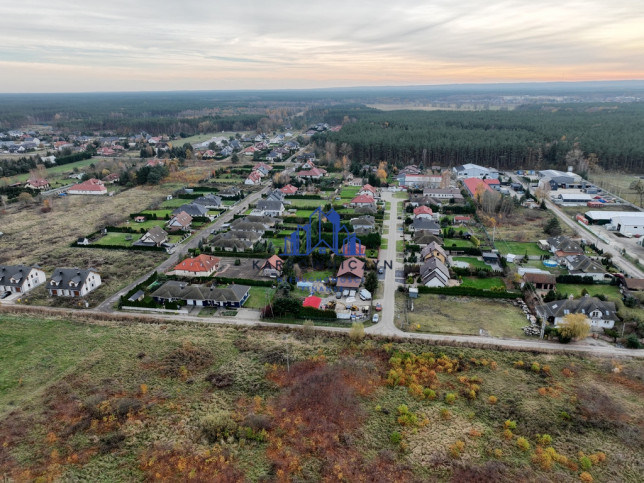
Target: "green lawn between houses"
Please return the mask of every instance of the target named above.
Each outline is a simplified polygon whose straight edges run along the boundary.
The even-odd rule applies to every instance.
[[[496,240],[495,245],[496,247],[502,255],[513,254],[522,256],[526,254],[530,256],[537,255],[546,255],[550,253],[539,248],[538,244],[533,242],[519,242],[500,240]]]
[[[500,277],[483,278],[471,277],[464,277],[463,282],[461,286],[465,287],[469,287],[486,290],[490,290],[494,288],[501,289],[505,290],[505,285]]]
[[[479,258],[471,257],[452,257],[453,262],[454,261],[458,261],[468,263],[471,267],[475,268],[490,269],[489,265],[486,265],[483,261],[478,259]]]

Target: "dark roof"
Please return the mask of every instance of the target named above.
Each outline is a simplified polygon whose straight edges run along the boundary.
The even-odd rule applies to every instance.
[[[215,235],[211,241],[210,245],[216,248],[235,248],[240,251],[244,251],[253,247],[253,243],[249,241],[239,239],[230,235],[229,233],[223,234]]]
[[[90,274],[96,272],[90,269],[66,268],[56,268],[53,272],[51,279],[47,282],[46,289],[74,289],[82,287]]]
[[[435,241],[431,241],[430,243],[421,250],[421,256],[423,259],[427,256],[431,254],[435,251],[437,251],[441,254],[446,258],[448,257],[447,254],[441,245]]]
[[[549,284],[556,285],[556,279],[555,275],[551,274],[540,273],[526,272],[523,276],[524,281],[528,283],[539,284]]]
[[[424,284],[429,278],[432,272],[439,271],[444,275],[446,279],[449,279],[449,271],[445,265],[437,258],[433,257],[429,259],[421,266],[420,271],[421,278]]]
[[[435,221],[422,218],[415,218],[412,223],[415,230],[436,230],[440,231],[440,227]]]
[[[222,203],[221,197],[213,194],[207,194],[192,201],[192,203],[206,207],[214,206],[215,207],[220,206]]]
[[[232,226],[235,230],[246,231],[254,231],[262,234],[266,231],[266,227],[264,223],[258,222],[252,222],[243,220],[237,223],[233,223]]]
[[[231,226],[236,227],[241,223],[260,223],[267,227],[272,226],[278,222],[278,218],[276,218],[264,215],[265,216],[255,215],[248,215],[247,217],[235,219],[232,223],[231,221]]]
[[[175,281],[168,281],[150,295],[156,299],[195,300],[205,300],[223,303],[228,302],[240,302],[250,289],[250,286],[233,284],[224,288],[220,288],[210,285],[196,285]]]
[[[360,225],[368,225],[372,226],[375,225],[375,216],[365,215],[356,218],[352,218],[350,221],[351,226]]]
[[[566,261],[568,265],[571,272],[594,273],[606,273],[605,268],[598,262],[584,255],[573,255],[566,257]]]
[[[168,237],[168,235],[162,228],[158,226],[153,226],[155,227],[150,228],[144,236],[147,235],[146,239],[147,238],[158,245],[166,241]]]
[[[266,200],[259,200],[257,203],[257,209],[261,210],[274,211],[281,211],[284,209],[283,205],[281,201],[265,199]]]
[[[38,268],[22,265],[16,265],[14,266],[0,266],[0,285],[17,287],[22,286],[25,277],[33,270]]]
[[[422,232],[415,232],[413,236],[414,243],[419,245],[428,244],[432,242],[435,242],[442,245],[443,241],[441,238],[435,235],[420,231]]]
[[[552,317],[563,317],[568,314],[577,313],[583,313],[587,315],[596,310],[601,311],[603,320],[618,320],[616,313],[616,308],[614,302],[604,302],[595,297],[585,296],[580,298],[571,300],[572,299],[559,300],[543,304],[536,307],[538,315],[545,319]]]
[[[174,216],[182,212],[186,213],[192,217],[196,217],[207,216],[208,209],[200,204],[189,203],[191,204],[185,204],[176,209],[172,213]]]
[[[548,244],[557,251],[560,251],[568,253],[577,253],[584,254],[582,247],[576,242],[563,235],[558,235],[560,236],[552,237],[547,239]]]
[[[644,290],[644,279],[626,278],[625,277],[624,281],[628,289],[633,291]]]

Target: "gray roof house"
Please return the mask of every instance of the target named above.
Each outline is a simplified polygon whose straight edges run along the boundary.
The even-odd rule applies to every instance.
[[[618,319],[616,312],[616,305],[612,302],[604,302],[595,297],[586,296],[574,300],[572,296],[567,299],[554,301],[537,306],[536,311],[538,316],[549,323],[554,323],[555,326],[563,322],[566,315],[580,313],[586,315],[589,319],[592,330],[600,330],[613,328],[615,323]]]
[[[596,281],[602,281],[606,278],[607,272],[602,264],[584,255],[572,255],[566,257],[564,259],[570,275],[583,276],[591,277]]]
[[[238,239],[229,232],[216,235],[214,235],[210,243],[211,246],[217,250],[233,252],[238,251],[244,251],[252,249],[253,243],[249,241]]]
[[[261,210],[267,215],[272,216],[281,216],[284,211],[284,206],[281,201],[271,200],[266,199],[264,200],[260,200],[257,202],[256,209]]]
[[[220,197],[225,198],[235,198],[240,196],[241,192],[240,188],[233,186],[226,188],[219,192],[218,193]]]
[[[0,292],[25,293],[40,285],[46,281],[46,276],[43,270],[38,267],[27,266],[23,265],[15,265],[13,266],[0,266]]]
[[[212,194],[207,194],[193,200],[191,204],[195,204],[203,206],[208,209],[214,209],[221,208],[222,204],[222,200],[219,196]]]
[[[431,287],[446,287],[449,281],[449,270],[437,257],[431,257],[420,267],[420,275],[422,284]]]
[[[139,246],[155,246],[159,247],[166,243],[168,239],[168,233],[159,226],[154,226],[147,231],[140,239],[132,245]]]
[[[273,228],[280,220],[276,218],[268,216],[248,215],[247,217],[235,219],[231,224],[232,227],[236,227],[240,223],[250,222],[253,223],[260,223],[267,229]]]
[[[563,257],[571,255],[580,254],[584,253],[583,249],[578,243],[563,235],[559,235],[559,236],[548,238],[547,242],[550,248],[550,251],[560,257]]]
[[[185,204],[174,210],[171,214],[176,215],[182,212],[186,213],[192,217],[208,217],[208,208],[199,204],[191,203],[189,204]]]
[[[356,233],[363,233],[367,234],[373,232],[376,225],[374,216],[364,215],[350,220],[350,223]]]
[[[429,220],[425,218],[415,218],[410,226],[411,230],[416,232],[420,231],[424,231],[434,235],[438,235],[442,232],[439,224],[432,220]]]
[[[415,244],[420,245],[426,245],[432,242],[435,242],[441,245],[443,244],[443,240],[439,237],[430,233],[422,231],[413,233],[413,240]]]
[[[96,288],[101,285],[101,278],[99,274],[92,269],[64,268],[56,268],[46,285],[49,295],[55,296],[74,297],[82,297]]]
[[[187,305],[198,306],[227,307],[242,307],[249,296],[250,292],[250,286],[233,284],[223,288],[220,288],[213,285],[204,285],[186,284],[185,282],[173,281],[168,281],[151,294],[152,298],[159,303],[179,301],[184,301]]]
[[[265,224],[260,222],[255,222],[247,221],[244,219],[238,219],[242,221],[240,221],[231,225],[235,230],[244,231],[252,231],[263,235],[266,230]]]
[[[249,241],[254,243],[262,239],[262,235],[259,233],[253,231],[237,230],[234,228],[230,231],[221,235],[230,235],[230,238],[233,239],[235,238],[241,240]]]
[[[285,194],[281,191],[278,189],[276,189],[269,192],[265,200],[269,200],[283,202],[285,198]]]

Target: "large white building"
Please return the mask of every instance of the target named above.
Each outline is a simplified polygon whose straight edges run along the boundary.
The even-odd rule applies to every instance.
[[[40,285],[46,281],[46,275],[40,268],[21,265],[13,266],[0,266],[0,292],[25,293]]]
[[[457,166],[453,168],[453,171],[456,175],[458,179],[473,178],[480,178],[478,179],[489,178],[498,179],[499,175],[499,172],[490,168],[486,168],[472,163],[468,163],[463,165]]]
[[[633,235],[644,235],[644,213],[638,212],[634,213],[623,213],[618,216],[611,217],[611,223],[616,229],[620,233],[624,235],[628,234]]]

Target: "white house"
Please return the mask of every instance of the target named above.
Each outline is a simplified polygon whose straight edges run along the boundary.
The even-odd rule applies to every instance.
[[[587,295],[578,299],[573,299],[572,295],[567,300],[559,300],[543,304],[536,307],[537,315],[545,321],[552,323],[556,326],[562,323],[566,315],[580,313],[586,315],[589,321],[592,330],[596,331],[613,328],[615,323],[618,319],[616,313],[616,308],[614,302],[604,302],[596,298]]]
[[[67,192],[68,194],[73,195],[107,195],[107,189],[102,181],[94,178],[93,178],[86,181],[76,185],[72,186]]]
[[[74,268],[56,268],[46,286],[50,295],[54,296],[75,297],[82,297],[94,290],[101,285],[101,277],[97,272],[91,269],[85,270]]]
[[[40,268],[21,265],[13,266],[0,266],[0,292],[25,293],[40,285],[46,281],[46,275]]]

